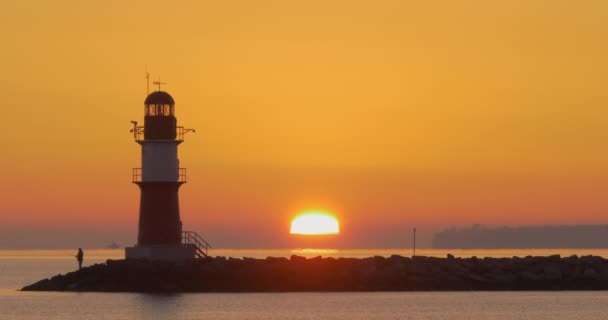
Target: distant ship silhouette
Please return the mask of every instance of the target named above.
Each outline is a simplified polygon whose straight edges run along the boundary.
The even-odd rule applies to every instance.
[[[108,249],[118,249],[122,247],[117,243],[114,241],[113,241],[108,245],[105,247]]]

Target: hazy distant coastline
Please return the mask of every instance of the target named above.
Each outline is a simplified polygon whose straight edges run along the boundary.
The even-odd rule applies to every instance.
[[[437,249],[481,249],[528,248],[608,248],[608,225],[549,226],[525,227],[506,227],[490,228],[478,225],[466,228],[452,228],[439,232],[433,237],[432,246]]]

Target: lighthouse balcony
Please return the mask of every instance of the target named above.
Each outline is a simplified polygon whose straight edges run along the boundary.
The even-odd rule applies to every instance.
[[[143,174],[142,168],[133,168],[132,178],[133,176],[132,182],[137,184],[144,182],[170,182],[187,183],[187,168],[178,168],[176,174],[173,178],[169,179],[156,177],[150,177]]]
[[[136,142],[140,143],[146,141],[144,131],[144,126],[136,126],[130,131],[134,134],[134,138]],[[182,126],[177,126],[176,129],[175,141],[182,142],[184,141],[184,138],[185,134],[191,132],[195,132],[195,130],[190,128],[185,128]],[[156,140],[158,139],[153,139]]]

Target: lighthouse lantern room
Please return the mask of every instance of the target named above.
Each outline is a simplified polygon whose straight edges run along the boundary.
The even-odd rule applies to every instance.
[[[144,125],[139,127],[137,121],[132,121],[135,141],[141,145],[141,168],[133,168],[133,182],[140,187],[140,203],[138,236],[136,245],[125,249],[126,259],[143,258],[151,260],[184,260],[207,255],[208,243],[195,233],[182,230],[182,222],[180,216],[178,191],[182,184],[186,183],[186,168],[179,168],[178,147],[183,141],[184,134],[193,130],[177,126],[177,120],[175,116],[175,102],[171,95],[166,92],[158,90],[148,95],[144,103]]]

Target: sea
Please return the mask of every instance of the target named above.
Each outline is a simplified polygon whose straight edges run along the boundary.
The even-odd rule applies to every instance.
[[[599,291],[579,292],[398,292],[316,293],[193,293],[175,294],[103,293],[45,292],[21,292],[20,288],[39,280],[75,270],[78,266],[75,258],[76,250],[0,250],[0,320],[22,319],[26,320],[59,319],[65,320],[108,319],[116,320],[125,319],[227,319],[419,319],[440,320],[482,319],[579,320],[608,319],[608,292]],[[294,254],[309,257],[321,256],[350,257],[389,256],[395,254],[411,256],[413,250],[389,249],[334,250],[330,249],[258,250],[217,249],[210,252],[213,256],[244,257],[290,256]],[[608,257],[608,250],[561,249],[535,250],[512,249],[508,250],[417,250],[416,255],[444,257],[449,253],[462,257],[476,256],[481,257],[543,256],[558,254],[563,256],[578,255],[594,255]],[[85,250],[85,266],[104,262],[108,259],[124,259],[124,251],[120,249]]]

